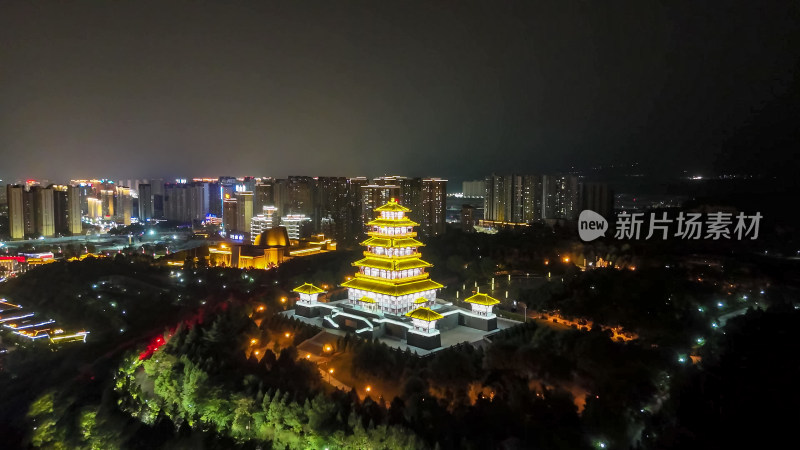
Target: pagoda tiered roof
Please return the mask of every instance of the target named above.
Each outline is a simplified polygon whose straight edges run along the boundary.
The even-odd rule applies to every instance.
[[[429,279],[429,274],[422,270],[414,270],[433,266],[429,262],[422,260],[416,248],[424,245],[413,237],[417,235],[411,228],[418,225],[404,216],[412,210],[397,203],[393,198],[387,203],[373,210],[381,215],[367,224],[371,226],[381,227],[368,232],[369,238],[362,242],[361,245],[374,248],[364,252],[364,258],[354,262],[353,266],[363,268],[353,278],[342,284],[343,287],[394,297],[398,297],[441,289],[442,285]],[[405,278],[391,278],[400,274],[384,274],[371,270],[364,270],[364,268],[383,270],[393,272],[412,270]],[[404,227],[403,233],[389,234],[389,230],[381,228]],[[410,249],[399,251],[383,251],[382,248],[395,249]],[[378,254],[374,251],[385,253],[405,253],[403,254]]]
[[[379,217],[374,219],[367,223],[367,225],[374,226],[402,227],[406,226],[411,227],[418,226],[419,224],[409,219],[404,217],[401,219],[392,219]]]
[[[407,237],[386,237],[372,236],[360,244],[366,246],[390,248],[420,247],[425,245],[423,243],[415,239]]]
[[[388,201],[389,202],[381,206],[374,209],[374,211],[382,212],[386,211],[387,212],[411,212],[411,209],[401,205],[393,198]]]
[[[431,267],[431,264],[416,257],[410,258],[403,258],[395,259],[388,257],[382,257],[378,255],[371,255],[352,263],[353,266],[362,267],[366,267],[378,269],[396,271],[418,268]]]
[[[442,315],[437,313],[429,308],[425,307],[419,307],[407,313],[406,312],[406,316],[416,319],[425,321],[430,322],[444,318]]]
[[[381,280],[362,278],[357,277],[343,283],[342,286],[396,297],[411,294],[442,288],[442,285],[429,279],[406,281],[402,279],[388,280]]]

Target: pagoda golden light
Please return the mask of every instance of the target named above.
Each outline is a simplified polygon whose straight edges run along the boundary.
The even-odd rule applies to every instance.
[[[365,392],[369,392],[371,391],[371,387],[369,386],[367,386],[365,390],[367,391]]]
[[[286,332],[285,335],[286,338],[288,338],[292,335],[288,332]]]
[[[254,345],[258,342],[257,339],[251,339],[250,343],[252,344],[250,345]]]
[[[348,288],[348,299],[352,305],[370,311],[402,315],[419,306],[413,302],[421,297],[427,299],[431,305],[435,302],[436,292],[442,285],[430,279],[424,269],[433,266],[420,258],[419,247],[424,245],[415,238],[417,233],[412,230],[417,224],[405,216],[410,210],[391,199],[388,203],[374,209],[380,215],[366,225],[370,226],[369,238],[360,244],[366,248],[363,258],[353,263],[359,269],[352,278],[348,277],[342,286]]]

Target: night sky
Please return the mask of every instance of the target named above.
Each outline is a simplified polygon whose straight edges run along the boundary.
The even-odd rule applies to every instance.
[[[638,161],[643,167],[702,169],[785,167],[781,151],[796,146],[800,3],[795,1],[682,2],[620,1],[486,1],[246,2],[114,1],[54,2],[0,1],[0,172],[1,179],[103,177],[117,178],[238,175],[380,175],[388,173],[470,179],[494,172],[543,172]]]

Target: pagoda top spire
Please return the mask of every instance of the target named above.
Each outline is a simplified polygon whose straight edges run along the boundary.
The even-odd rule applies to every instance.
[[[411,212],[411,209],[401,205],[397,202],[395,198],[391,198],[388,203],[374,209],[375,211],[382,212]]]

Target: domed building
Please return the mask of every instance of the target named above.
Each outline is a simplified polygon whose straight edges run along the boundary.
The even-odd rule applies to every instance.
[[[210,264],[216,266],[243,268],[267,269],[278,266],[288,257],[290,243],[286,227],[275,227],[262,232],[256,237],[254,245],[250,245],[238,243],[224,243],[209,248]]]
[[[259,247],[288,247],[290,243],[287,229],[284,227],[274,227],[261,232],[255,239],[254,246]]]

